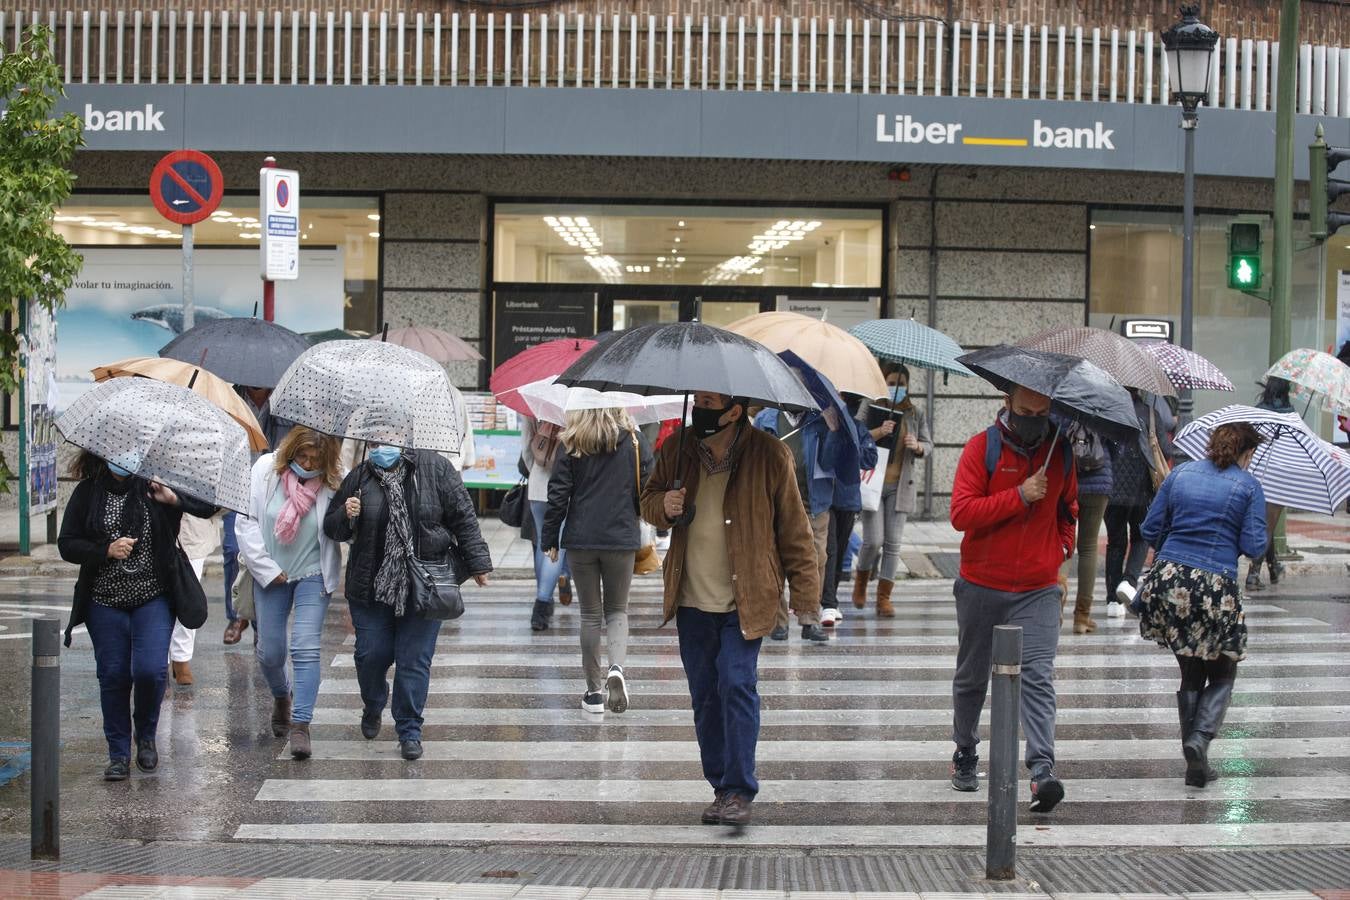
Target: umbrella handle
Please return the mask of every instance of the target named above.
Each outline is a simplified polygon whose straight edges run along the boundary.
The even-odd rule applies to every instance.
[[[1053,455],[1057,442],[1063,428],[1062,424],[1057,424],[1056,430],[1054,435],[1048,452],[1040,471],[1043,475],[1047,471],[1050,460]]]

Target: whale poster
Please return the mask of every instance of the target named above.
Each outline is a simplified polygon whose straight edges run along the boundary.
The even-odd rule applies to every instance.
[[[91,368],[130,357],[157,356],[160,349],[182,331],[182,253],[177,247],[87,246],[78,247],[85,262],[56,317],[62,345],[57,364],[57,412],[62,411],[92,385]],[[339,247],[303,248],[300,254],[300,278],[276,284],[276,323],[304,334],[343,327],[345,308],[343,250]],[[194,253],[194,305],[197,324],[214,317],[253,316],[262,294],[255,247],[197,247]]]

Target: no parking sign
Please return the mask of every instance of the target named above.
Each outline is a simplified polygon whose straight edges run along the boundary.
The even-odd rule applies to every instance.
[[[269,167],[260,168],[260,203],[262,215],[261,267],[263,278],[269,280],[293,280],[298,278],[298,250],[300,237],[299,200],[299,178],[298,171]]]
[[[171,152],[161,159],[152,171],[149,186],[152,202],[160,214],[171,222],[182,225],[191,225],[204,220],[219,207],[224,191],[223,177],[220,169],[211,157],[200,151],[188,149]]]

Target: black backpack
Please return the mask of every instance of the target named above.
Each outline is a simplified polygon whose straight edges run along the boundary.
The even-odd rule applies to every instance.
[[[1096,472],[1104,468],[1109,463],[1108,450],[1104,440],[1096,433],[1074,421],[1065,429],[1064,437],[1071,448],[1077,471],[1080,475]]]

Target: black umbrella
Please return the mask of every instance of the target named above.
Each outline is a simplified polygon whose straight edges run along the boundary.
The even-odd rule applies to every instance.
[[[1016,386],[1021,386],[1050,397],[1052,410],[1064,418],[1076,421],[1090,429],[1118,441],[1135,439],[1140,431],[1130,394],[1105,371],[1087,360],[1056,353],[1006,345],[999,345],[960,356],[957,360],[1002,391],[1010,394]]]
[[[198,365],[228,382],[238,385],[267,388],[275,388],[285,370],[310,346],[304,337],[285,328],[260,319],[240,317],[208,320],[174,338],[159,351],[159,356]]]

